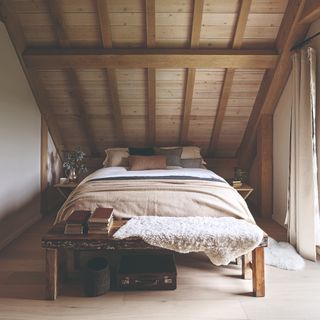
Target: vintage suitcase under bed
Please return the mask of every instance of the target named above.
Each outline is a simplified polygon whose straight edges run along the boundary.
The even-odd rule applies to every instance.
[[[121,257],[119,266],[116,277],[117,279],[117,290],[172,290],[176,289],[177,280],[176,282],[177,273],[174,256],[174,254],[164,254],[162,255],[125,255]]]

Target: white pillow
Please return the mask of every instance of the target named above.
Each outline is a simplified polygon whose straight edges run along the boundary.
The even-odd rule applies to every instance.
[[[128,167],[128,162],[129,152],[128,148],[109,148],[105,150],[106,156],[105,161],[104,159],[103,166],[106,167]]]

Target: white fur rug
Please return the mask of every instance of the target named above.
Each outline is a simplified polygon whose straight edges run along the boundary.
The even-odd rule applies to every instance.
[[[294,247],[290,244],[286,242],[278,242],[272,238],[269,237],[268,246],[265,250],[265,263],[268,265],[287,270],[300,270],[304,268],[305,262],[303,258],[297,253]]]
[[[122,239],[132,237],[139,237],[149,244],[171,250],[183,253],[194,252],[205,252],[213,264],[218,265],[225,265],[234,260],[238,257],[249,252],[259,245],[263,237],[263,231],[257,226],[244,220],[227,217],[221,217],[217,218],[209,217],[168,217],[146,216],[140,216],[132,218],[114,234],[115,238]]]

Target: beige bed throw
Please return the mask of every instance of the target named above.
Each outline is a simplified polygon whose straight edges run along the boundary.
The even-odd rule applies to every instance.
[[[72,193],[59,212],[56,219],[56,223],[66,219],[75,210],[93,210],[97,207],[110,207],[114,208],[115,216],[121,218],[129,218],[135,216],[144,216],[148,215],[181,217],[184,216],[200,216],[219,217],[226,216],[244,219],[254,223],[254,220],[245,202],[238,192],[226,183],[202,180],[156,179],[146,179],[138,180],[114,180],[90,181],[80,184]]]

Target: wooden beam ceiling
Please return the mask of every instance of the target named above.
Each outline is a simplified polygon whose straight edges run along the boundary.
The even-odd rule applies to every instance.
[[[110,93],[111,105],[114,121],[114,125],[116,134],[116,138],[119,146],[125,145],[125,138],[123,126],[121,108],[119,98],[117,81],[116,70],[112,68],[106,68],[106,74]],[[97,7],[101,38],[102,47],[105,49],[109,49],[113,47],[112,38],[112,34],[110,22],[108,9],[107,0],[97,0]]]
[[[146,132],[148,144],[151,146],[155,145],[156,137],[156,69],[152,68],[147,68],[147,88],[148,100],[146,113],[147,115]],[[145,0],[146,14],[146,30],[147,48],[154,48],[156,45],[156,35],[155,6],[155,0]]]
[[[46,122],[50,133],[61,158],[62,156],[62,150],[64,150],[65,145],[55,116],[52,110],[45,90],[39,77],[37,72],[35,71],[28,70],[24,63],[22,55],[27,46],[25,37],[17,16],[12,7],[12,2],[8,1],[0,1],[0,7],[1,17],[6,26],[8,33],[13,44],[25,75],[32,91],[38,107]]]
[[[244,68],[248,69],[265,68],[273,68],[276,64],[278,60],[278,54],[272,50],[263,50],[219,49],[212,50],[210,49],[108,49],[104,50],[94,49],[90,50],[76,49],[29,49],[23,54],[25,63],[29,68],[42,69],[86,68],[122,68],[126,69],[135,68]]]
[[[240,166],[247,169],[250,167],[255,155],[256,135],[260,120],[263,114],[273,114],[275,108],[285,85],[291,70],[291,54],[290,50],[295,43],[304,39],[308,29],[308,25],[299,23],[302,14],[307,0],[293,0],[288,2],[288,6],[280,28],[276,43],[280,56],[276,68],[267,72],[265,76],[255,102],[242,142],[238,151],[238,155]]]
[[[218,146],[222,125],[228,101],[231,91],[234,76],[235,72],[235,69],[227,69],[225,73],[223,86],[221,92],[217,111],[212,132],[208,150],[208,156],[214,156],[216,150]],[[241,47],[246,26],[251,5],[252,0],[242,0],[234,33],[232,44],[232,49],[238,49]]]
[[[190,117],[192,105],[193,96],[195,80],[196,68],[188,68],[187,71],[186,83],[184,103],[182,119],[180,134],[180,145],[184,145],[187,144],[188,136],[188,132],[190,124]],[[190,47],[192,48],[196,48],[199,46],[201,29],[202,19],[203,12],[204,0],[195,0],[194,2],[193,15],[191,36]]]

